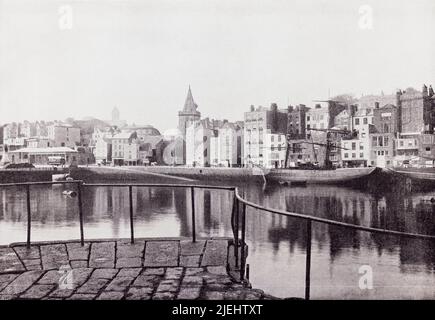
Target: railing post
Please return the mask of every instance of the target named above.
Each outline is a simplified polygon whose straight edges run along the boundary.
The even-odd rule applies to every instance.
[[[235,267],[238,267],[239,265],[238,259],[239,259],[239,214],[239,205],[240,207],[239,201],[236,196],[237,195],[234,195],[235,199],[234,201],[235,211]]]
[[[244,202],[242,205],[242,217],[241,236],[241,255],[240,274],[240,280],[242,281],[244,280],[245,264],[246,266],[245,255],[245,243],[246,215],[246,205]]]
[[[26,187],[26,194],[27,212],[27,248],[30,248],[31,242],[31,211],[30,192],[30,184],[27,184]]]
[[[194,191],[194,187],[191,187],[191,201],[192,219],[192,241],[195,242],[196,242],[196,235],[195,210],[195,201],[194,197],[195,197]]]
[[[77,193],[78,197],[79,215],[80,232],[80,236],[81,246],[84,246],[84,235],[83,216],[82,195],[82,181],[78,182],[77,187],[78,192]]]
[[[307,221],[306,248],[306,264],[305,285],[305,298],[306,300],[310,300],[310,280],[311,260],[311,248],[312,228],[312,221],[308,219]]]
[[[130,218],[130,222],[131,240],[132,245],[134,242],[134,230],[133,213],[133,202],[132,191],[132,187],[130,184],[129,189],[129,202]]]

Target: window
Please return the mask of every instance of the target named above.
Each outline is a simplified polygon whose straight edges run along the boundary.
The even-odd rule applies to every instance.
[[[388,146],[389,142],[389,138],[388,137],[384,137],[384,146]]]
[[[362,154],[361,152],[359,156],[361,157],[359,158],[361,158],[365,157],[364,156],[363,152]]]
[[[359,118],[355,118],[355,125],[359,125],[360,121],[359,123]]]
[[[377,137],[372,137],[372,144],[375,148],[377,145]]]
[[[363,121],[364,124],[368,124],[368,119],[366,118],[364,118]]]
[[[271,141],[274,142],[274,136],[272,134],[271,138]]]
[[[356,158],[356,153],[352,153],[352,158]]]
[[[356,150],[356,143],[354,142],[352,142],[352,150]]]
[[[281,135],[278,135],[278,142],[281,142]]]
[[[383,138],[384,137],[380,136],[378,138],[378,144],[381,148],[383,145]]]
[[[278,151],[281,151],[281,145],[278,145]]]
[[[361,143],[360,146],[359,150],[360,148],[360,150],[364,150],[364,147]]]

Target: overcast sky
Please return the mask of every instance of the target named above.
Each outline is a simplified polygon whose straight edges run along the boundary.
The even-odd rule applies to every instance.
[[[391,93],[397,88],[415,87],[420,89],[423,83],[435,84],[435,0],[404,1],[286,0],[172,0],[63,1],[51,0],[0,0],[0,123],[25,120],[79,118],[89,116],[109,120],[111,108],[118,106],[122,119],[139,124],[152,124],[162,131],[176,127],[178,111],[182,109],[189,84],[202,115],[220,119],[241,120],[251,104],[268,106],[274,101],[281,107],[301,103],[312,105],[312,101],[341,93],[367,94],[380,92]],[[368,9],[364,5],[372,7],[372,25]]]

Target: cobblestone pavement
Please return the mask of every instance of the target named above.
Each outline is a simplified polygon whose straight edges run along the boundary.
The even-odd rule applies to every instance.
[[[245,284],[238,283],[227,272],[229,240],[211,239],[193,242],[186,240],[136,240],[133,245],[127,240],[89,241],[82,247],[79,242],[49,243],[33,244],[29,250],[22,244],[0,247],[0,300],[19,299],[38,299],[61,300],[65,299],[94,300],[118,300],[205,299],[237,299],[246,300],[269,299],[261,290],[251,289]]]

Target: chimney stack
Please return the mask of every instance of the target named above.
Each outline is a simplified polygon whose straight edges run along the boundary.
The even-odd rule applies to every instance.
[[[428,96],[428,89],[426,85],[424,83],[422,90],[423,96]]]
[[[379,109],[380,102],[379,104],[379,102],[375,102],[375,108],[378,109]]]
[[[254,105],[251,105],[250,108],[250,110],[252,113],[255,109]]]
[[[435,94],[433,89],[432,86],[433,85],[430,85],[429,90],[429,96],[431,97],[435,95],[433,94]]]

